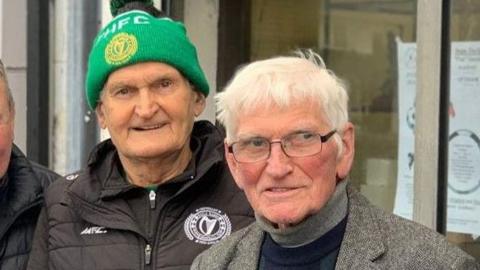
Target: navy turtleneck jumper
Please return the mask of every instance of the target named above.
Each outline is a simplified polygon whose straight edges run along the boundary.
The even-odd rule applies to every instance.
[[[345,230],[347,218],[346,217],[332,229],[311,243],[297,247],[283,247],[274,242],[268,233],[265,236],[261,249],[259,269],[264,270],[285,270],[289,269],[302,270],[325,269],[327,270],[334,269],[342,240]]]

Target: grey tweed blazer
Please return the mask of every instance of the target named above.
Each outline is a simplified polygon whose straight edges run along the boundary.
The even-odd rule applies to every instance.
[[[339,270],[348,269],[363,270],[386,269],[393,270],[397,269],[408,270],[427,270],[457,269],[480,270],[480,265],[475,259],[456,247],[448,243],[443,236],[421,225],[384,212],[378,208],[370,204],[367,199],[349,185],[347,191],[349,202],[349,213],[344,238],[341,245],[335,269]],[[192,265],[191,269],[200,270],[206,269],[211,270],[229,269],[234,270],[252,270],[257,269],[261,245],[264,233],[257,224],[253,224],[233,234],[229,237],[198,256]]]

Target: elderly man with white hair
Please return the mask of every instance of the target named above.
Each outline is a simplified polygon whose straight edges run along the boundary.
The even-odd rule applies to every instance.
[[[327,70],[320,56],[308,50],[297,57],[279,57],[252,63],[240,70],[223,92],[217,96],[218,118],[226,129],[225,150],[228,164],[237,184],[245,193],[256,214],[256,222],[231,236],[197,257],[191,269],[427,269],[480,269],[473,258],[446,241],[443,236],[420,225],[385,212],[374,206],[348,183],[347,179],[354,159],[354,126],[348,119],[348,98],[346,87],[332,72]]]

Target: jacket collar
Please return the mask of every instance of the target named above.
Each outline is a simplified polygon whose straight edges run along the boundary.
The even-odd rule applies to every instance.
[[[370,204],[366,198],[348,184],[347,191],[349,199],[349,213],[347,219],[347,224],[336,265],[336,269],[381,269],[375,264],[375,260],[381,257],[386,251],[385,245],[383,239],[385,238],[380,224],[375,220],[379,220],[375,215],[374,207]]]
[[[135,221],[135,216],[128,205],[119,195],[135,187],[126,182],[118,171],[118,167],[115,164],[115,150],[110,141],[100,143],[95,151],[102,154],[94,155],[93,159],[98,159],[99,163],[90,161],[87,170],[81,172],[75,180],[69,185],[61,202],[69,206],[85,221],[96,225],[116,229],[132,231],[143,237],[143,232]],[[106,152],[103,148],[111,148]]]

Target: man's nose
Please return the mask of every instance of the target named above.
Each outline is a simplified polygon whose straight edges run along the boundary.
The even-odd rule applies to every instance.
[[[159,106],[153,95],[150,91],[146,89],[142,89],[139,94],[139,98],[136,105],[136,109],[135,110],[137,115],[143,118],[149,118],[153,117],[158,110]]]
[[[286,176],[293,171],[293,166],[289,157],[285,153],[280,143],[271,143],[271,150],[269,159],[267,160],[266,173],[267,173],[274,178],[281,178]]]

